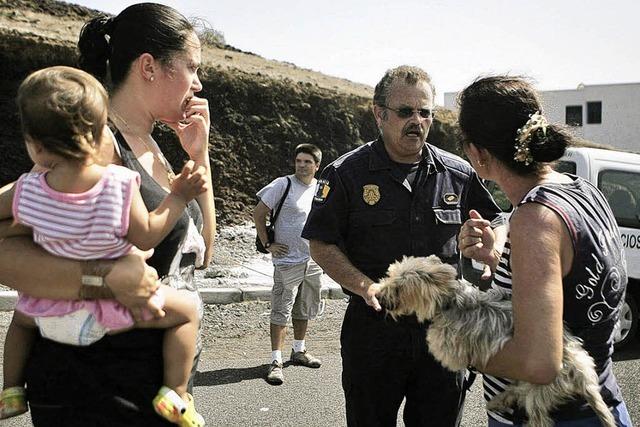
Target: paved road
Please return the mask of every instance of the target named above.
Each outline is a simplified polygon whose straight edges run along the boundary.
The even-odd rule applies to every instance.
[[[285,384],[281,386],[270,386],[262,379],[266,368],[264,351],[256,348],[256,340],[236,337],[229,337],[224,340],[224,351],[222,344],[205,346],[196,382],[195,398],[209,426],[326,426],[336,427],[345,425],[343,411],[344,403],[340,383],[340,361],[337,350],[337,333],[334,342],[324,342],[316,353],[323,358],[323,366],[317,370],[293,366],[285,366]],[[635,423],[640,425],[640,344],[628,351],[617,355],[614,369],[622,387],[624,395]],[[463,427],[474,427],[486,425],[481,394],[480,381],[476,381],[467,399],[463,422]],[[0,423],[4,426],[25,427],[31,425],[27,415]],[[3,338],[8,314],[0,313],[0,333]],[[264,346],[268,342],[264,340],[260,345]],[[228,350],[237,348],[236,352]]]
[[[346,425],[343,413],[344,402],[340,382],[340,357],[333,355],[323,355],[323,366],[317,370],[294,366],[285,367],[285,383],[281,386],[270,386],[262,378],[267,365],[262,365],[263,359],[256,360],[240,358],[223,362],[215,360],[215,351],[207,351],[197,383],[197,396],[200,402],[212,402],[207,405],[206,419],[211,425],[222,426],[290,426],[301,425],[322,427]],[[621,384],[626,401],[631,410],[634,423],[640,425],[640,359],[640,345],[621,356],[635,359],[615,361],[614,368]],[[468,396],[462,426],[473,427],[487,425],[481,391],[481,381],[477,380]]]

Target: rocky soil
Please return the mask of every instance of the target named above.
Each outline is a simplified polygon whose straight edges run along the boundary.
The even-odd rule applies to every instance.
[[[255,284],[271,284],[271,276],[269,270],[271,266],[270,255],[258,253],[255,249],[255,228],[251,222],[240,225],[219,227],[215,243],[215,250],[213,259],[209,267],[205,270],[196,270],[196,276],[199,287],[242,287],[244,282],[250,281]]]
[[[226,305],[207,305],[205,309],[205,317],[203,323],[203,340],[204,348],[215,348],[216,354],[222,357],[236,357],[241,356],[248,359],[255,358],[256,353],[264,355],[265,364],[270,354],[269,325],[270,304],[266,302],[244,302]],[[346,300],[326,300],[323,314],[317,319],[309,324],[307,339],[310,351],[319,356],[330,354],[339,354],[339,338],[341,324],[347,304]],[[287,353],[292,339],[292,332],[289,332],[286,342]]]

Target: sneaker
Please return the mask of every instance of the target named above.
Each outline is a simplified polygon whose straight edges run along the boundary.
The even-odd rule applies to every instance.
[[[268,369],[266,377],[266,381],[270,384],[274,385],[278,385],[282,384],[284,380],[283,369],[283,364],[278,362],[274,360]]]
[[[291,355],[290,359],[293,364],[305,366],[311,368],[319,368],[321,365],[321,361],[317,358],[313,356],[305,350],[300,352],[296,352],[292,349]]]
[[[4,419],[16,416],[24,413],[28,411],[25,388],[21,387],[11,387],[4,390],[0,393],[0,419]]]

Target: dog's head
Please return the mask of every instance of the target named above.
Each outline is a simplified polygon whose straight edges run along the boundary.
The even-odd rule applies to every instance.
[[[430,320],[442,307],[447,305],[454,295],[457,284],[457,272],[455,268],[442,262],[437,256],[432,255],[428,257],[404,257],[402,261],[396,262],[390,266],[386,277],[380,281],[381,288],[378,293],[378,300],[395,320],[398,316],[416,314],[419,321]]]

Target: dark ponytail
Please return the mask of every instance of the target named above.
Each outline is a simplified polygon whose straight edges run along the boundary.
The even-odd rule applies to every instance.
[[[92,19],[83,26],[79,38],[78,47],[80,52],[79,63],[80,68],[90,73],[104,83],[107,76],[107,65],[110,58],[110,40],[115,18],[103,15]]]

